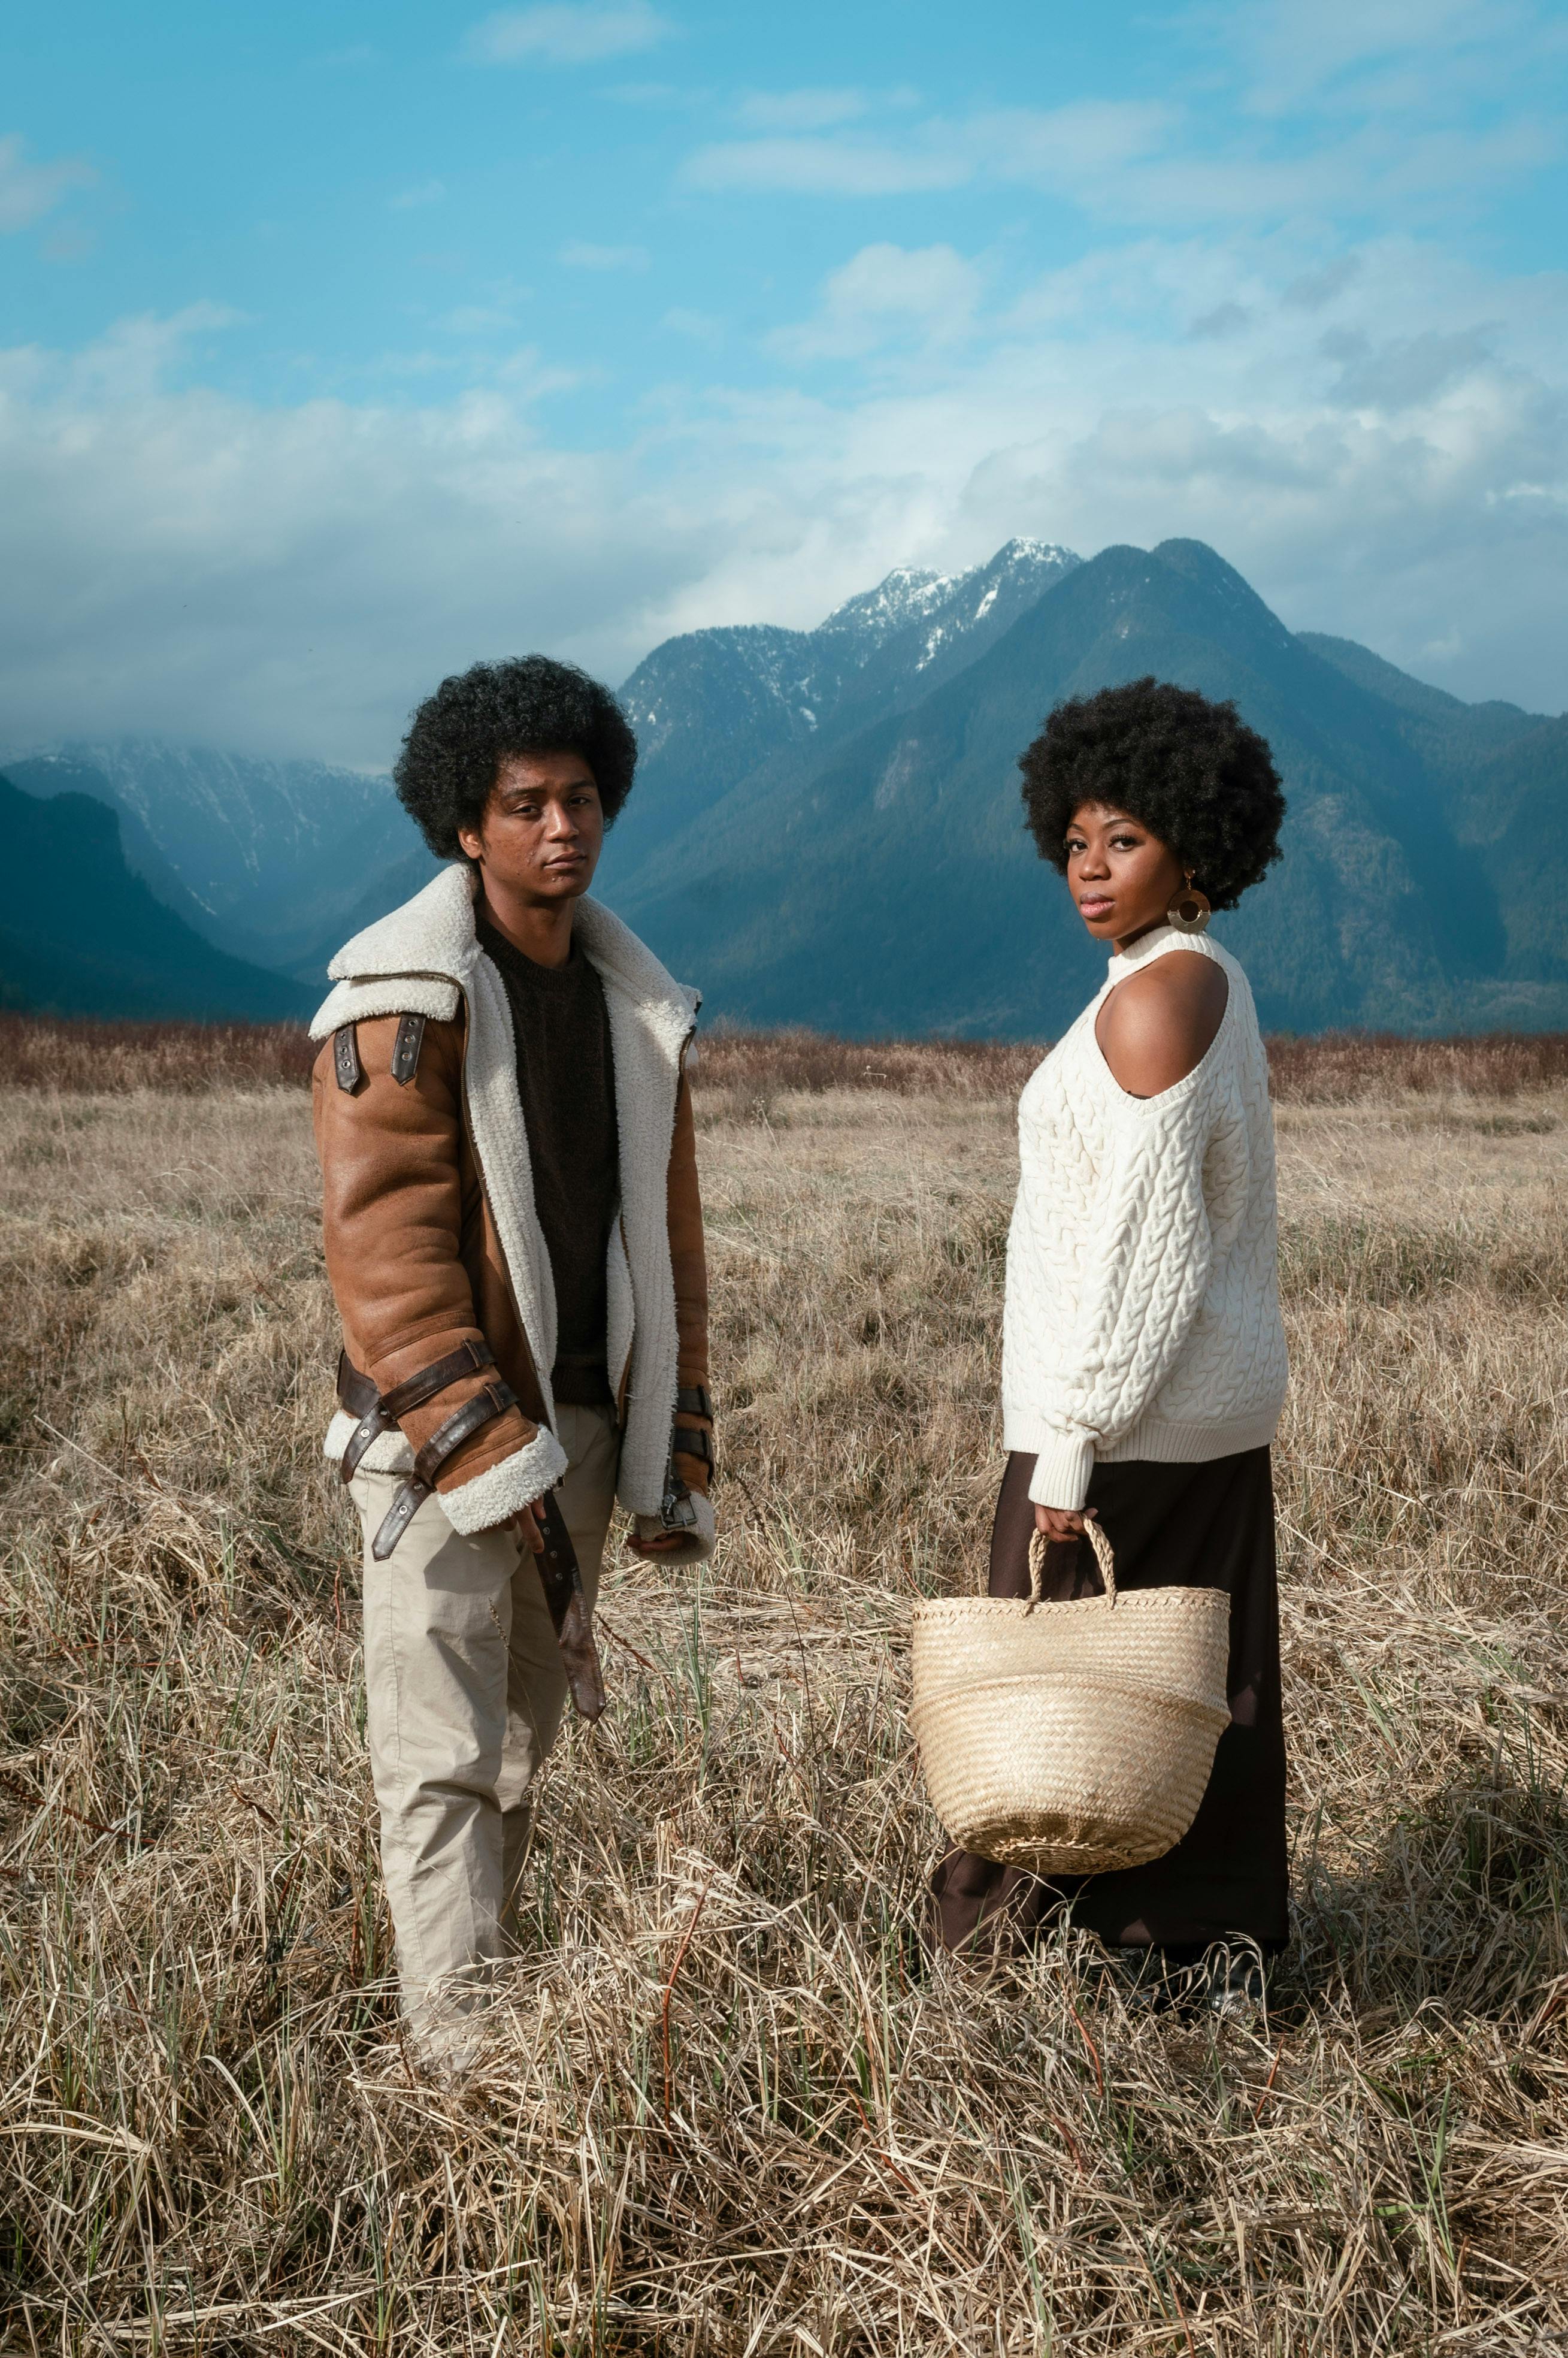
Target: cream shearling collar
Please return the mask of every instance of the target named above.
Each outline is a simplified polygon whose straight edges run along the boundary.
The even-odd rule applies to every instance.
[[[417,975],[466,987],[478,959],[482,958],[474,920],[475,883],[465,863],[446,866],[413,899],[355,935],[332,958],[327,972],[333,983]],[[676,983],[643,944],[604,905],[585,895],[577,904],[573,932],[607,984],[636,1001],[647,1015],[664,1014],[684,1042],[700,1002],[700,993]]]

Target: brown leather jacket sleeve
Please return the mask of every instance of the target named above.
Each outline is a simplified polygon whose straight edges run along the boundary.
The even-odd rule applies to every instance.
[[[393,1079],[391,1065],[398,1017],[363,1018],[356,1028],[362,1076],[351,1093],[338,1087],[330,1039],[314,1069],[314,1123],[323,1181],[323,1221],[328,1271],[352,1362],[384,1392],[466,1342],[484,1343],[460,1250],[464,1214],[460,1144],[462,1022],[427,1022],[415,1076],[406,1085]],[[537,1429],[515,1405],[480,1429],[439,1470],[436,1487],[445,1493],[503,1461],[535,1438]],[[497,1376],[494,1368],[459,1379],[399,1421],[416,1453],[449,1416]]]
[[[709,1389],[708,1302],[702,1210],[697,1171],[694,1117],[689,1080],[683,1070],[678,1089],[667,1184],[667,1216],[677,1324],[677,1385]],[[680,1452],[674,1458],[675,1470],[688,1487],[707,1492],[711,1469],[700,1460]],[[711,1433],[711,1420],[681,1412],[678,1423]]]

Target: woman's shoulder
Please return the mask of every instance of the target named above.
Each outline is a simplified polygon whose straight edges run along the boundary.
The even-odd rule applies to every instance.
[[[1129,1095],[1144,1099],[1159,1096],[1185,1079],[1204,1061],[1220,1032],[1233,993],[1227,965],[1206,943],[1203,947],[1173,945],[1121,979],[1107,997],[1097,1018],[1096,1033],[1104,1059],[1119,1087]]]

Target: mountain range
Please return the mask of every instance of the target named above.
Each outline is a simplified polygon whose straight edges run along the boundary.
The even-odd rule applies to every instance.
[[[636,789],[608,841],[596,889],[677,973],[702,984],[710,1018],[858,1033],[1040,1036],[1059,1030],[1094,987],[1099,957],[1023,828],[1015,759],[1055,700],[1150,673],[1234,699],[1272,744],[1289,797],[1284,860],[1216,930],[1247,964],[1266,1025],[1302,1032],[1348,1024],[1411,1031],[1568,1027],[1568,722],[1499,703],[1465,705],[1345,639],[1290,632],[1234,569],[1201,542],[1111,548],[1087,561],[1050,543],[1012,540],[985,565],[954,577],[903,568],[806,633],[756,624],[693,631],[655,647],[620,691],[641,745]],[[61,744],[0,765],[19,795],[0,798],[0,841],[11,846],[21,800],[56,802],[62,821],[89,795],[118,832],[113,849],[140,913],[135,990],[102,973],[98,1011],[146,1011],[149,904],[172,926],[167,1011],[272,1013],[308,1002],[338,943],[423,883],[435,866],[383,777],[135,741]],[[38,917],[25,960],[0,928],[0,992],[8,1001],[86,1008],[83,978],[54,984]],[[224,976],[191,967],[191,940],[224,960]]]
[[[191,1017],[287,1022],[306,1017],[316,995],[294,979],[227,956],[189,926],[126,866],[116,813],[93,796],[65,789],[41,799],[0,776],[0,841],[5,852],[5,894],[0,922],[0,1006],[72,1015],[103,1015],[150,1020]]]

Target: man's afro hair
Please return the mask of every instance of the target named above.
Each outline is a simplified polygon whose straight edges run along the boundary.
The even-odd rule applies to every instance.
[[[637,755],[636,741],[612,693],[575,666],[536,654],[496,664],[481,664],[448,678],[416,709],[393,773],[399,797],[438,859],[463,858],[458,828],[478,827],[497,779],[499,764],[510,756],[567,752],[579,754],[592,771],[607,824],[615,818],[631,789]]]
[[[1052,710],[1041,733],[1020,758],[1025,811],[1041,856],[1066,871],[1065,835],[1076,811],[1095,803],[1124,811],[1168,846],[1217,910],[1231,908],[1280,855],[1277,840],[1286,805],[1268,743],[1239,719],[1234,702],[1217,702],[1150,676],[1130,684],[1065,700]]]

